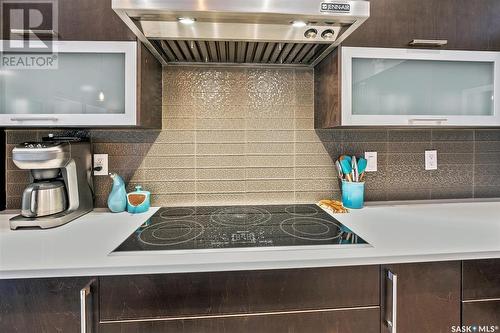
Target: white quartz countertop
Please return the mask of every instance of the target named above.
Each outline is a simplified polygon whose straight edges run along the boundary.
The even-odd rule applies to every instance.
[[[332,246],[285,247],[160,251],[137,253],[109,254],[158,209],[152,209],[147,213],[136,215],[125,213],[115,214],[104,212],[93,212],[64,226],[47,230],[10,230],[8,221],[13,215],[0,215],[0,278],[21,278],[137,274],[237,270],[245,270],[358,265],[494,258],[500,258],[500,202],[473,202],[469,203],[445,203],[369,206],[361,210],[353,210],[348,214],[335,214],[336,218],[368,242],[372,247],[354,247],[336,248]]]

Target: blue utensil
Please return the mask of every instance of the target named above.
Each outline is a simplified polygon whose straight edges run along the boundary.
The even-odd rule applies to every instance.
[[[358,173],[361,174],[366,170],[367,164],[367,160],[364,158],[360,157],[358,160],[357,165],[358,163]]]
[[[351,161],[346,158],[340,160],[341,168],[342,166],[342,171],[349,181],[351,181],[351,177],[350,175],[352,171]]]
[[[347,155],[340,155],[342,156],[338,159],[342,161],[343,160],[347,160],[350,164],[352,163],[352,159],[351,156]]]
[[[342,168],[338,159],[335,163],[336,168],[338,177],[341,181],[343,178],[343,173]]]
[[[353,155],[351,160],[352,172],[352,177],[353,181],[358,182],[359,180],[358,166],[356,157],[354,156]]]

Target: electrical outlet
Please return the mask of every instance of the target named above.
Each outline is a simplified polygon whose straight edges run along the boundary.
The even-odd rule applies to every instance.
[[[367,161],[367,166],[365,170],[367,172],[375,172],[378,170],[377,153],[378,152],[365,152],[365,158]]]
[[[94,159],[93,163],[94,169],[94,175],[97,176],[107,176],[108,174],[108,154],[94,154]]]
[[[437,170],[438,166],[437,155],[437,150],[427,150],[429,151],[425,151],[425,170]]]

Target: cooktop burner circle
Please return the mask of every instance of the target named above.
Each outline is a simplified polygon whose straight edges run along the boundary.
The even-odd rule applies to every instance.
[[[155,239],[162,240],[175,240],[180,238],[187,237],[192,231],[192,227],[188,226],[190,227],[184,228],[186,229],[182,228],[180,233],[177,233],[178,230],[176,229],[173,230],[169,228],[157,228],[151,232],[151,234]]]
[[[294,217],[283,220],[280,224],[280,229],[287,234],[293,237],[305,240],[314,241],[324,241],[337,239],[342,236],[342,232],[341,227],[337,224],[335,222],[320,218],[308,217]]]
[[[319,221],[315,223],[314,229],[319,229],[317,230],[310,230],[312,231],[306,230],[300,230],[301,228],[299,227],[308,227],[308,225],[300,224],[296,223],[292,223],[292,229],[297,233],[313,236],[319,236],[327,234],[330,230],[330,226],[322,222]]]
[[[195,214],[195,210],[191,208],[185,207],[175,207],[171,208],[167,208],[160,213],[160,217],[164,219],[173,220],[182,219],[187,218]]]
[[[203,234],[204,228],[202,224],[198,222],[190,220],[174,220],[172,221],[162,222],[150,225],[143,230],[139,235],[138,239],[145,244],[155,246],[172,246],[188,242],[198,237]]]
[[[227,207],[222,209],[218,210],[211,214],[210,218],[212,222],[222,225],[227,226],[234,226],[243,227],[259,225],[268,222],[271,218],[271,213],[263,208],[251,207]]]
[[[296,216],[314,216],[318,214],[319,212],[315,207],[311,206],[289,206],[285,208],[285,210],[288,214]]]

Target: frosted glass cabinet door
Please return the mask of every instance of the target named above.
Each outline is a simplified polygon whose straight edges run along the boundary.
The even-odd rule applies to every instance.
[[[56,42],[53,52],[46,55],[31,53],[3,53],[0,71],[0,116],[4,126],[115,126],[136,124],[135,86],[136,78],[136,42]]]
[[[342,113],[343,125],[443,125],[466,126],[485,126],[500,125],[500,113],[498,105],[500,54],[492,52],[399,49],[359,48],[342,48]]]

